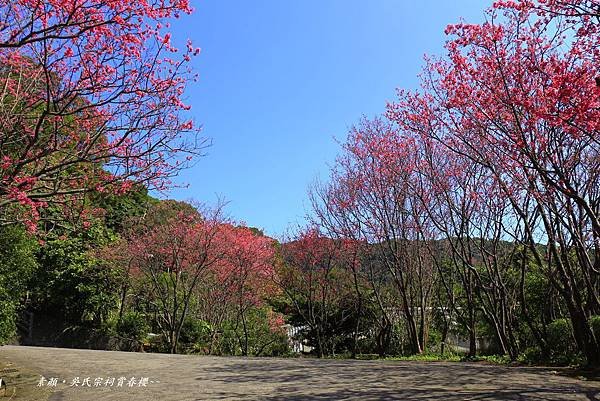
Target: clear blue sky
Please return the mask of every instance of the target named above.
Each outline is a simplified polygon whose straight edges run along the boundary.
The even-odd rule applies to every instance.
[[[309,207],[306,194],[307,188],[317,176],[325,179],[339,149],[335,139],[344,140],[348,128],[363,115],[372,116],[384,111],[386,101],[394,99],[396,87],[415,88],[418,84],[417,75],[422,67],[424,54],[441,54],[445,38],[443,31],[446,25],[462,18],[470,22],[481,22],[484,17],[483,11],[492,0],[236,0],[191,0],[196,13],[181,18],[173,27],[174,41],[182,43],[189,37],[203,51],[193,64],[201,79],[189,88],[187,96],[195,121],[203,125],[205,136],[212,138],[213,145],[194,168],[184,171],[178,180],[189,184],[189,188],[172,191],[168,196],[182,200],[193,199],[211,204],[218,195],[229,201],[227,211],[234,218],[263,229],[270,235],[278,236],[292,223],[302,221]]]

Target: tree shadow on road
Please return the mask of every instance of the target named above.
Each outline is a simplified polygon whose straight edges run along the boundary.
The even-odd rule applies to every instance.
[[[220,381],[233,390],[255,388],[259,389],[274,388],[268,396],[256,394],[257,398],[271,401],[282,400],[436,400],[442,401],[475,400],[489,401],[494,400],[577,400],[600,401],[600,390],[550,373],[548,369],[517,367],[505,367],[473,364],[451,363],[399,363],[376,361],[284,360],[265,360],[247,359],[236,363],[224,364],[211,380]],[[253,394],[235,394],[228,392],[216,395],[222,399],[253,398]]]

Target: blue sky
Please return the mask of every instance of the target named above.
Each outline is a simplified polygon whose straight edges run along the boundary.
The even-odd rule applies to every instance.
[[[373,116],[384,111],[386,101],[394,100],[395,88],[416,88],[424,54],[441,54],[445,38],[443,31],[446,25],[462,18],[469,22],[481,22],[484,17],[483,10],[492,2],[481,0],[295,0],[191,0],[196,12],[173,23],[173,39],[182,44],[188,37],[203,50],[194,60],[194,68],[200,73],[200,80],[189,87],[186,102],[192,105],[193,119],[204,127],[204,135],[212,139],[213,144],[193,168],[183,171],[177,181],[189,184],[189,188],[173,190],[168,197],[212,203],[219,196],[229,201],[227,212],[234,218],[263,229],[269,235],[280,236],[290,224],[302,221],[310,206],[306,194],[308,186],[317,177],[325,179],[339,149],[335,139],[343,140],[349,127],[363,115]]]

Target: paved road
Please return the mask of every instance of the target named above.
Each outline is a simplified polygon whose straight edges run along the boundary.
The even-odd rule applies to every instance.
[[[48,379],[56,377],[58,383],[48,399],[52,401],[125,400],[365,400],[437,400],[441,401],[468,400],[600,400],[600,383],[586,382],[558,375],[546,369],[507,367],[461,363],[434,363],[379,361],[356,361],[297,359],[235,358],[133,353],[29,347],[5,346],[0,348],[0,361],[10,361],[16,365],[38,373]],[[91,386],[69,386],[76,376],[82,382],[89,376]],[[139,378],[149,378],[146,386],[138,386]],[[106,386],[105,379],[115,377],[115,384]],[[94,379],[102,377],[102,384],[94,388]],[[119,377],[126,377],[122,387],[118,387]],[[131,377],[137,379],[131,388],[128,383]]]

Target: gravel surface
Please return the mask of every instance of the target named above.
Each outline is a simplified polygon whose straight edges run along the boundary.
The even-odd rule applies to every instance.
[[[55,387],[43,382],[49,392],[49,401],[128,400],[377,400],[438,400],[442,401],[467,400],[600,400],[600,383],[583,381],[559,375],[553,369],[496,366],[483,364],[461,363],[333,360],[217,357],[135,353],[34,347],[0,346],[0,361],[38,374],[26,385],[36,387],[42,375],[45,380],[57,379]]]

